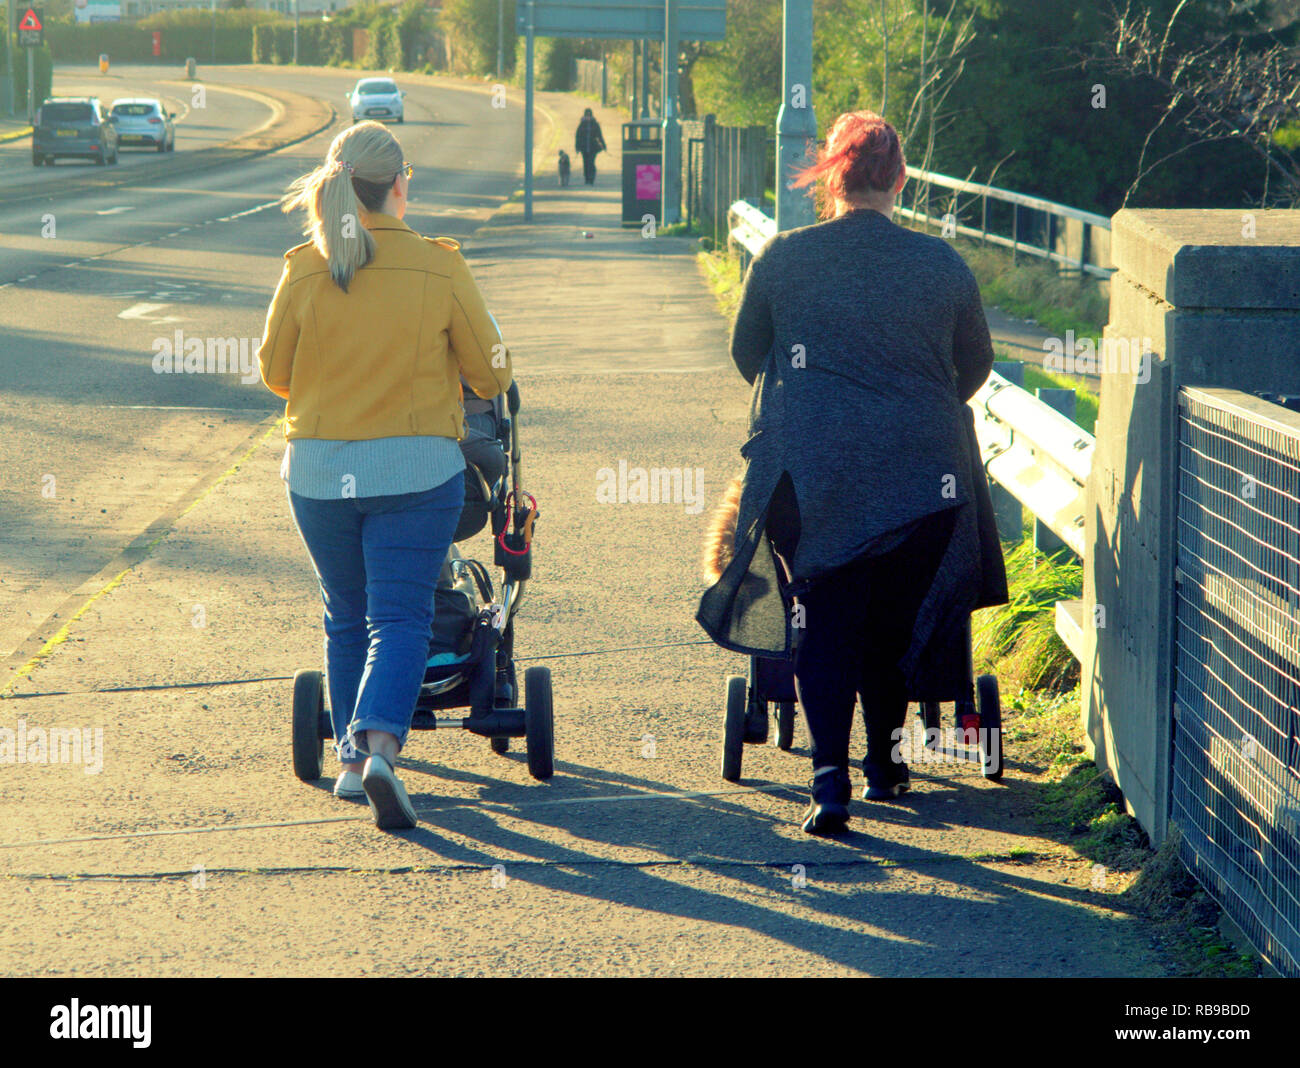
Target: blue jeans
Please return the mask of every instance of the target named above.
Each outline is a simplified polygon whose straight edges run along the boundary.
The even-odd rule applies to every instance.
[[[433,599],[437,578],[447,556],[464,501],[464,473],[458,473],[440,486],[419,493],[321,500],[289,493],[290,509],[319,579],[324,605],[325,659],[336,752],[344,763],[358,762],[366,753],[354,741],[362,731],[373,729],[394,734],[404,746],[424,675],[434,614]]]

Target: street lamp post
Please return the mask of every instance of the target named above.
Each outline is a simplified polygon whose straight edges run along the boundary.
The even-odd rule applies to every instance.
[[[808,142],[816,140],[817,128],[811,99],[813,64],[812,60],[813,24],[812,0],[783,0],[783,97],[777,121],[776,198],[776,220],[779,231],[811,224],[815,221],[814,207],[810,198],[800,190],[791,188],[792,168],[806,160]]]
[[[299,64],[299,0],[293,0],[294,20],[292,50],[293,48],[293,65]]]
[[[496,71],[498,79],[502,77],[504,64],[504,0],[498,0],[498,42]]]
[[[662,131],[661,226],[671,225],[680,222],[681,176],[681,127],[677,109],[679,38],[678,0],[665,0],[665,30],[662,77]]]

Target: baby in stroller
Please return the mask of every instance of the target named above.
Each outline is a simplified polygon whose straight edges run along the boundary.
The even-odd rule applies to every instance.
[[[525,671],[523,694],[519,693],[514,656],[514,613],[531,572],[531,533],[538,514],[535,500],[521,489],[517,426],[518,393],[513,384],[505,396],[485,401],[465,391],[466,433],[460,444],[466,460],[466,497],[460,521],[435,591],[435,611],[425,677],[412,722],[414,730],[458,725],[489,738],[494,752],[506,753],[511,737],[525,737],[530,775],[543,780],[553,773],[553,736],[549,669],[532,666]],[[486,565],[461,553],[458,544],[481,532],[489,521],[494,541],[492,561],[503,573],[501,587],[495,588]],[[442,719],[437,713],[467,706],[469,716]]]

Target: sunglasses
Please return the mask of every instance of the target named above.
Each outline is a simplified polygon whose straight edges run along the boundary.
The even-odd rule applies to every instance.
[[[409,181],[413,175],[413,165],[408,162],[404,162],[397,175],[404,175]]]

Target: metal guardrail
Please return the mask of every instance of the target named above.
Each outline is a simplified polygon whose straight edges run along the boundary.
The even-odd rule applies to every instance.
[[[1084,492],[1095,446],[1095,438],[1056,410],[995,372],[971,401],[982,461],[990,477],[1014,496],[1080,558],[1085,556],[1084,524],[1085,516]],[[744,201],[731,204],[729,238],[742,252],[742,259],[752,258],[777,231],[775,221]]]
[[[1094,262],[1089,256],[1098,243],[1090,232],[1094,229],[1110,233],[1110,218],[1048,200],[908,166],[905,172],[915,182],[911,209],[900,203],[895,208],[897,213],[911,220],[943,225],[948,213],[936,217],[930,213],[930,189],[937,186],[957,194],[964,193],[980,198],[980,227],[961,223],[958,211],[948,223],[955,233],[1011,249],[1014,255],[1021,252],[1048,260],[1099,278],[1108,279],[1114,272],[1114,267]],[[1042,246],[1021,240],[1020,223],[1022,208],[1041,213],[1047,217],[1046,238]],[[1058,229],[1057,220],[1068,220],[1080,225],[1078,256],[1069,256],[1056,251],[1054,247]],[[1000,234],[989,230],[988,205],[989,199],[1012,206],[1011,235]],[[924,189],[924,210],[916,209]]]
[[[776,222],[756,207],[745,201],[735,201],[728,210],[729,243],[740,252],[742,277],[751,258],[778,232]]]
[[[1084,495],[1095,446],[1095,437],[1027,391],[994,372],[969,404],[975,415],[976,433],[986,471],[993,480],[1004,487],[1081,559],[1086,555],[1084,531],[1086,511]]]

